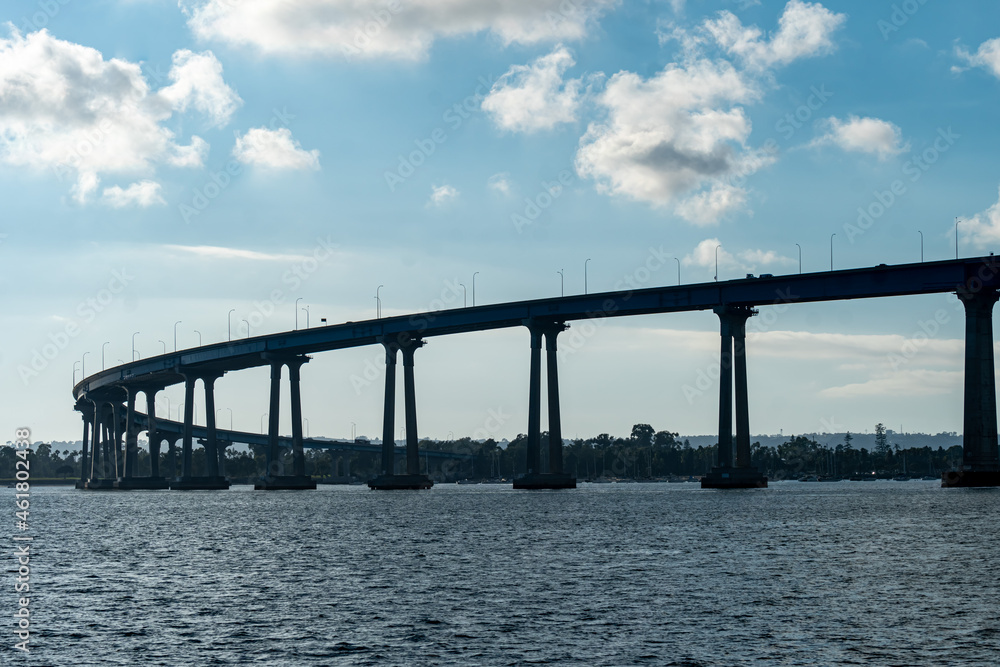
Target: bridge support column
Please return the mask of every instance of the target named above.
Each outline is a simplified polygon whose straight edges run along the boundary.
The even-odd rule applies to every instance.
[[[82,485],[78,483],[77,487],[91,490],[108,490],[114,488],[114,481],[111,468],[111,428],[113,411],[109,403],[103,398],[90,399],[93,403],[92,424],[90,431],[91,449],[88,478]]]
[[[383,341],[386,351],[386,380],[383,431],[382,462],[382,474],[368,481],[369,488],[375,490],[409,490],[428,489],[433,486],[432,480],[426,475],[419,472],[419,444],[415,398],[414,357],[415,350],[424,345],[424,341],[414,335],[401,334],[392,339]],[[394,441],[395,381],[396,350],[402,350],[404,371],[404,402],[406,441],[406,474],[395,474],[395,445]]]
[[[92,421],[93,423],[92,410],[87,400],[81,400],[77,402],[75,409],[81,412],[83,424],[81,459],[81,472],[78,480],[75,485],[77,489],[82,489],[86,488],[86,484],[90,470],[89,444]]]
[[[218,463],[216,424],[216,414],[214,396],[214,383],[223,373],[202,373],[204,374],[186,376],[185,381],[186,398],[185,409],[185,471],[181,478],[172,482],[169,487],[174,490],[217,490],[230,488],[230,482],[219,474]],[[193,410],[194,385],[198,378],[202,380],[206,412],[206,437],[198,442],[203,443],[205,458],[205,474],[198,476],[193,475],[192,451],[190,439],[193,429],[188,416],[188,401]]]
[[[193,475],[193,454],[192,450],[193,446],[193,427],[194,393],[196,378],[192,375],[185,377],[185,391],[184,414],[183,436],[182,445],[182,467],[180,480],[190,479]]]
[[[964,304],[966,320],[964,400],[963,464],[961,470],[944,472],[941,486],[950,487],[1000,487],[1000,450],[998,444],[996,394],[993,345],[992,309],[1000,295],[993,289],[974,290],[963,287],[957,294]]]
[[[529,330],[531,349],[529,376],[528,472],[525,476],[515,479],[512,487],[516,489],[563,489],[576,487],[576,478],[563,472],[562,443],[557,364],[557,336],[568,327],[564,322],[539,322],[531,320],[525,323]],[[543,336],[545,340],[549,431],[548,472],[541,472],[541,433],[540,426],[541,394],[541,343]]]
[[[133,388],[129,387],[128,391],[125,470],[125,474],[115,482],[115,488],[124,490],[155,489],[169,489],[169,481],[159,476],[159,435],[156,429],[155,396],[161,387],[149,387]],[[145,395],[149,454],[150,458],[150,477],[138,476],[138,449],[137,438],[140,427],[134,423],[135,403],[139,390]]]
[[[719,414],[719,435],[717,465],[701,481],[702,488],[730,489],[735,488],[765,488],[768,480],[750,463],[750,442],[745,333],[746,320],[758,311],[746,306],[719,306],[714,311],[720,318],[721,352],[720,358],[721,364]],[[734,366],[736,379],[736,447],[735,466],[732,435],[733,415],[733,380]]]
[[[300,382],[300,366],[310,360],[308,356],[288,356],[264,355],[271,362],[271,387],[269,421],[269,443],[266,475],[255,484],[255,490],[297,490],[316,489],[316,484],[310,477],[305,475],[302,430]],[[287,364],[289,373],[292,421],[293,459],[293,474],[286,475],[279,442],[279,423],[281,368]]]

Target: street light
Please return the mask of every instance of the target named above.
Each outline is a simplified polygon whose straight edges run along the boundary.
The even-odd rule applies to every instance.
[[[587,265],[591,259],[589,258],[585,260],[584,268],[585,288],[585,295],[588,294],[588,284]]]
[[[111,343],[109,342],[104,342],[102,345],[102,372],[105,368],[105,352],[106,346]]]
[[[201,347],[202,345],[202,335],[200,331],[196,330],[193,331],[198,334],[199,342],[198,346]]]
[[[305,434],[308,439],[309,435],[309,422],[308,418],[304,418],[305,425],[305,429],[306,433]]]
[[[957,216],[955,219],[955,237],[956,259],[960,258],[959,257],[959,246],[958,227],[960,220]]]
[[[681,283],[681,266],[680,259],[675,257],[676,258],[674,258],[677,263],[678,285],[682,284]]]
[[[802,252],[801,245],[797,243],[795,243],[798,249],[799,272],[800,275],[802,272]]]
[[[233,429],[233,412],[232,408],[225,408],[229,411],[230,415],[230,431],[234,430]]]
[[[73,385],[75,386],[76,382],[76,378],[77,366],[80,362],[79,361],[75,361],[73,367]]]
[[[231,341],[231,317],[232,313],[237,309],[234,308],[229,310],[227,317],[228,336],[228,340]]]
[[[461,283],[458,284],[463,288],[463,308],[468,306],[467,305],[467,289],[465,285]]]
[[[561,296],[564,296],[564,269],[561,269],[556,272],[561,276]]]
[[[921,259],[920,260],[922,264],[924,260],[924,259],[923,236],[922,231],[918,230],[918,234],[920,235],[920,255]]]
[[[162,353],[165,354],[166,354],[166,346],[164,341],[160,340],[156,341],[159,342],[160,342],[162,346],[163,350]]]
[[[836,237],[836,233],[832,233],[830,237],[830,259],[831,261],[830,263],[831,267],[830,269],[832,272],[834,267],[833,262],[833,239],[835,235]]]
[[[135,361],[136,354],[135,347],[135,337],[139,332],[137,331],[132,334],[132,361]]]
[[[480,272],[476,271],[478,272],[474,272],[472,279],[472,297],[473,307],[475,307],[476,300],[475,296],[476,292],[475,287],[476,279],[476,275]]]
[[[307,322],[306,326],[307,330],[310,326],[309,321],[309,306],[307,305],[306,307],[302,308],[306,313],[307,318]]]
[[[81,361],[81,380],[85,378],[86,377],[85,372],[85,358],[88,353],[89,355],[89,351],[85,351],[82,356]]]
[[[715,248],[715,275],[714,280],[718,281],[718,251],[721,247],[721,245],[717,245]]]
[[[266,412],[262,414],[260,422],[260,426],[261,434],[265,433],[264,432],[264,423],[263,425],[264,419],[269,415]]]
[[[181,323],[181,321],[178,321],[174,323],[173,331],[174,329],[174,350],[176,353],[177,349],[177,325]]]
[[[300,297],[295,299],[295,330],[299,329],[298,328],[298,313],[299,309],[298,306],[298,302],[304,298]]]
[[[247,327],[247,338],[250,338],[250,325],[249,320],[245,319],[240,320],[245,323]]]
[[[351,422],[352,428],[352,441],[357,439],[356,438],[356,424],[355,422]]]
[[[384,285],[380,284],[377,288],[375,297],[376,301],[377,311],[376,315],[378,320],[381,316],[381,309],[380,290]]]

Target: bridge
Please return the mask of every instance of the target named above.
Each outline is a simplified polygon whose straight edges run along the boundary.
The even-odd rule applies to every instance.
[[[430,337],[524,326],[528,330],[530,352],[526,474],[513,482],[516,489],[573,488],[577,481],[563,470],[556,337],[574,321],[648,314],[712,310],[720,321],[720,360],[719,441],[716,465],[702,480],[702,488],[750,488],[767,486],[767,478],[751,465],[746,355],[746,321],[764,308],[800,303],[954,292],[964,305],[966,320],[963,463],[961,469],[944,474],[943,486],[999,486],[1000,478],[992,323],[992,311],[1000,293],[1000,258],[983,257],[777,276],[766,275],[737,280],[617,291],[460,308],[282,332],[177,351],[113,367],[83,378],[73,389],[76,407],[83,415],[83,471],[78,487],[91,489],[134,488],[212,489],[230,485],[219,469],[220,444],[257,435],[220,430],[215,423],[214,382],[225,373],[261,366],[270,367],[270,402],[266,472],[254,487],[262,490],[315,488],[304,468],[300,379],[300,367],[318,353],[369,345],[383,345],[386,363],[380,474],[368,483],[372,489],[430,489],[432,480],[420,471],[414,365],[415,353]],[[182,443],[182,475],[167,481],[154,467],[149,477],[136,476],[137,438],[141,428],[147,429],[151,458],[157,462],[162,441],[179,432]],[[405,429],[405,472],[396,470],[394,434],[397,359],[402,353]],[[278,430],[282,374],[287,367],[291,404],[292,471],[285,469]],[[164,387],[184,383],[184,422],[166,422],[155,417],[155,397]],[[544,467],[541,443],[541,384],[543,340],[545,350],[549,438]],[[201,380],[207,414],[204,428],[193,424],[194,391]],[[196,436],[205,444],[206,466],[199,476],[192,468],[192,446]],[[146,413],[136,410],[137,394],[145,395]],[[121,460],[120,476],[109,473]]]

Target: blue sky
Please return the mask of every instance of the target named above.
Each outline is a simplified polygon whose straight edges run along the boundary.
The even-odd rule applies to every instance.
[[[5,209],[0,221],[4,296],[0,428],[32,427],[39,439],[77,439],[81,428],[69,394],[83,358],[88,373],[132,355],[150,356],[177,347],[217,341],[236,336],[295,327],[297,298],[300,327],[373,317],[378,284],[387,316],[471,304],[474,272],[477,304],[559,295],[562,268],[566,293],[583,291],[585,259],[590,291],[609,289],[627,277],[659,285],[684,282],[712,281],[720,244],[719,278],[798,271],[798,243],[805,271],[830,269],[831,239],[837,268],[919,261],[921,231],[926,260],[954,257],[956,216],[962,256],[988,254],[1000,241],[1000,137],[995,122],[1000,93],[1000,10],[991,2],[845,2],[537,0],[526,2],[405,0],[386,2],[225,0],[11,0],[0,14],[0,181]],[[751,428],[755,432],[865,431],[879,421],[910,431],[961,431],[962,322],[954,296],[793,306],[755,318],[750,342]],[[566,436],[627,432],[634,422],[691,434],[716,431],[717,318],[698,313],[576,325],[562,339],[563,425]],[[416,357],[420,434],[512,437],[526,428],[528,338],[523,330],[433,339]],[[302,370],[310,435],[380,434],[382,353],[368,348],[319,355]],[[267,408],[266,370],[231,373],[216,384],[221,424],[256,431]],[[165,391],[161,409],[176,413],[181,391]]]

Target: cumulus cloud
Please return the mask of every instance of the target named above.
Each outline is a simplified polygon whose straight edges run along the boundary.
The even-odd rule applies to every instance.
[[[319,151],[315,149],[308,151],[302,149],[298,141],[294,140],[288,128],[269,129],[262,127],[250,129],[244,136],[237,136],[232,153],[237,160],[243,163],[275,169],[295,169],[299,170],[310,169],[314,170],[319,169]]]
[[[701,59],[683,65],[671,64],[650,79],[631,72],[620,72],[611,77],[596,103],[607,111],[607,121],[591,123],[581,140],[576,159],[576,169],[580,176],[594,178],[599,191],[613,195],[620,195],[659,206],[674,204],[683,196],[704,188],[708,191],[681,205],[678,212],[702,223],[716,220],[746,203],[740,189],[728,184],[732,177],[748,174],[774,159],[745,146],[752,126],[740,103],[751,102],[760,96],[756,83],[727,62]]]
[[[961,60],[969,67],[982,67],[998,78],[1000,78],[1000,38],[994,38],[981,44],[975,53],[971,53],[963,46],[956,47],[956,55]],[[968,67],[953,67],[953,71],[962,71]]]
[[[909,145],[903,143],[900,128],[893,123],[876,118],[851,116],[845,121],[832,116],[820,124],[827,129],[826,133],[812,142],[813,146],[828,144],[835,145],[846,151],[876,154],[881,161],[893,156],[897,155],[909,149]]]
[[[438,38],[463,36],[488,31],[505,44],[518,43],[527,44],[581,39],[594,20],[616,4],[618,0],[452,0],[396,0],[375,4],[346,0],[312,0],[294,3],[286,0],[257,0],[253,2],[234,2],[230,0],[181,0],[191,30],[200,38],[247,46],[269,54],[298,54],[366,58],[421,59]]]
[[[95,49],[57,39],[44,30],[25,35],[13,30],[8,38],[0,38],[0,162],[41,170],[53,169],[58,177],[75,180],[71,191],[76,202],[83,203],[98,189],[102,174],[151,174],[159,163],[186,168],[201,166],[209,146],[201,137],[192,136],[188,145],[178,143],[174,133],[162,125],[177,111],[183,111],[188,105],[206,113],[214,123],[223,122],[240,99],[221,79],[221,67],[211,53],[178,52],[169,75],[173,83],[160,91],[151,91],[138,64],[115,58],[107,60]],[[112,187],[112,201],[119,201]]]
[[[242,104],[242,100],[224,81],[222,75],[222,65],[211,52],[197,53],[185,49],[174,52],[172,60],[173,64],[168,76],[173,83],[159,91],[158,95],[171,102],[174,109],[184,112],[190,104],[211,118],[216,126],[224,126],[229,120],[233,112]]]
[[[114,208],[122,208],[132,206],[144,208],[157,204],[162,205],[166,203],[160,194],[161,188],[160,184],[153,181],[145,180],[132,184],[124,189],[119,186],[115,186],[104,189],[102,196],[102,202]]]
[[[968,218],[963,218],[959,226],[959,232],[964,242],[970,242],[978,248],[995,247],[1000,241],[1000,195],[998,201],[987,209]]]
[[[442,206],[456,199],[459,195],[459,191],[451,185],[444,184],[440,186],[432,186],[432,193],[429,201],[429,205],[438,206]]]
[[[745,272],[756,272],[760,269],[796,265],[796,260],[782,256],[771,250],[751,249],[740,251],[734,255],[725,249],[717,238],[710,238],[702,241],[687,255],[681,261],[684,266],[704,267],[714,272],[717,256],[719,270],[721,279],[728,279],[734,277],[723,278],[723,272],[736,273],[736,277],[742,277]]]
[[[778,29],[769,39],[764,39],[762,30],[756,26],[744,26],[734,14],[728,11],[720,12],[717,18],[705,22],[703,28],[726,51],[739,58],[749,66],[763,69],[790,63],[798,59],[827,53],[835,49],[830,35],[846,21],[846,15],[833,13],[821,4],[791,0],[785,7],[779,21]]]
[[[488,180],[488,187],[492,190],[504,196],[510,196],[512,189],[509,180],[510,175],[509,172],[503,172],[492,175]]]
[[[563,82],[563,74],[576,63],[566,47],[559,45],[550,53],[537,59],[529,65],[515,65],[499,78],[482,103],[482,109],[490,115],[497,126],[505,130],[529,132],[551,128],[561,123],[569,123],[575,121],[580,98],[581,81],[577,79]]]

